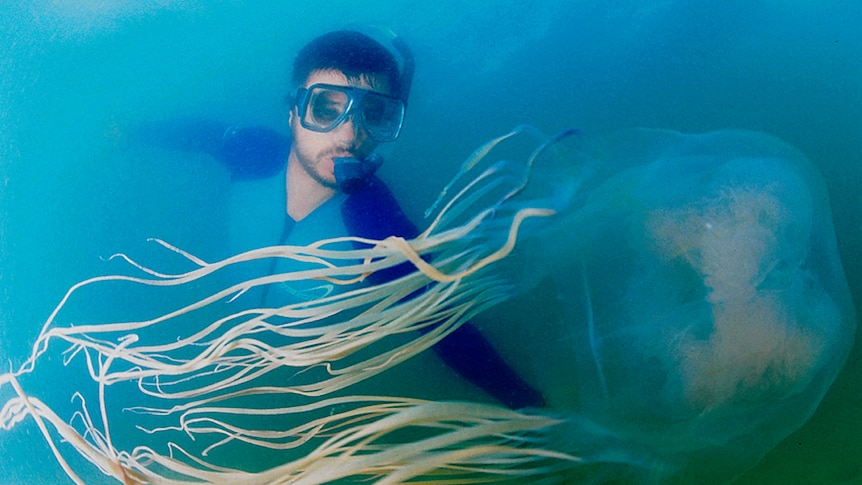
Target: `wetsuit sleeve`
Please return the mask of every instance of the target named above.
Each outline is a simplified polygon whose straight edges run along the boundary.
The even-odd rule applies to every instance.
[[[286,162],[290,146],[289,138],[273,130],[261,126],[235,127],[223,122],[198,119],[175,119],[163,121],[139,123],[131,130],[130,139],[134,142],[169,149],[211,155],[229,171],[232,180],[249,180],[267,178],[280,172]]]
[[[434,350],[447,365],[469,381],[512,409],[543,406],[544,402],[542,395],[523,380],[502,358],[477,328],[466,322],[451,334],[434,346]],[[348,232],[355,236],[379,240],[394,235],[411,239],[419,234],[418,228],[410,222],[385,184],[376,177],[371,177],[363,189],[347,198],[342,207],[343,218]],[[414,270],[413,264],[406,263],[383,271],[374,273],[369,278],[372,284],[381,284],[405,275]]]
[[[511,409],[519,409],[529,407],[541,407],[546,404],[541,393],[528,384],[506,363],[489,342],[473,324],[465,323],[456,330],[434,346],[434,350],[445,363],[465,378]]]

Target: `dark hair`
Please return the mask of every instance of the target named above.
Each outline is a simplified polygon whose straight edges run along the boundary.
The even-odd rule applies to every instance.
[[[397,61],[390,51],[372,38],[358,32],[341,30],[328,33],[314,39],[300,50],[294,61],[292,73],[292,80],[295,88],[301,86],[313,71],[334,69],[341,71],[351,80],[357,80],[363,75],[371,74],[382,75],[387,79],[392,94],[399,97],[401,93],[401,77]]]

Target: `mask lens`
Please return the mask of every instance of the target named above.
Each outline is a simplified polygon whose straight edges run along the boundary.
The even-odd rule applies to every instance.
[[[401,100],[372,92],[369,92],[364,98],[362,106],[362,120],[365,127],[371,137],[379,141],[392,141],[397,137],[401,127],[404,113],[404,106]]]
[[[329,89],[322,87],[314,86],[309,93],[308,103],[303,121],[305,125],[322,130],[328,130],[339,124],[348,107],[350,99],[347,93],[337,90]]]

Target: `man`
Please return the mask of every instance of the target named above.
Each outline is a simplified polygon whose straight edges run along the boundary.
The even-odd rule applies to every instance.
[[[381,160],[373,153],[379,144],[394,141],[401,131],[412,74],[412,59],[405,45],[398,39],[392,42],[402,57],[401,69],[391,50],[364,34],[351,31],[337,31],[320,36],[300,50],[293,65],[294,92],[289,98],[290,141],[265,128],[236,129],[215,122],[183,121],[150,126],[141,131],[141,139],[178,149],[201,151],[212,154],[227,167],[233,180],[267,180],[280,171],[281,191],[260,190],[254,181],[242,206],[233,214],[235,239],[247,240],[233,246],[236,251],[277,244],[306,245],[315,241],[348,235],[378,240],[394,235],[412,239],[419,233],[415,226],[406,218],[386,185],[372,174]],[[543,405],[542,397],[507,366],[477,329],[467,323],[434,347],[439,356],[457,372],[511,408]],[[337,290],[322,282],[304,281],[284,285],[263,295],[264,300],[289,298],[313,299]],[[370,284],[389,281],[412,269],[409,264],[370,275]],[[272,265],[270,272],[289,271],[291,267]],[[284,152],[287,158],[286,168],[282,169]]]

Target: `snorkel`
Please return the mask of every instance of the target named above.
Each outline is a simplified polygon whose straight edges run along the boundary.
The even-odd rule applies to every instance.
[[[362,189],[367,181],[383,163],[383,157],[375,152],[362,159],[351,157],[339,157],[334,159],[334,176],[340,190],[346,194],[354,193]],[[400,77],[400,87],[399,96],[406,108],[412,83],[415,62],[411,51],[403,39],[390,30],[384,29],[390,39],[390,43],[400,56],[402,61],[402,67]]]
[[[340,157],[334,158],[334,176],[339,188],[343,193],[350,194],[357,192],[364,187],[367,179],[373,175],[383,162],[383,157],[376,153],[371,153],[368,157],[361,159],[350,157]]]

